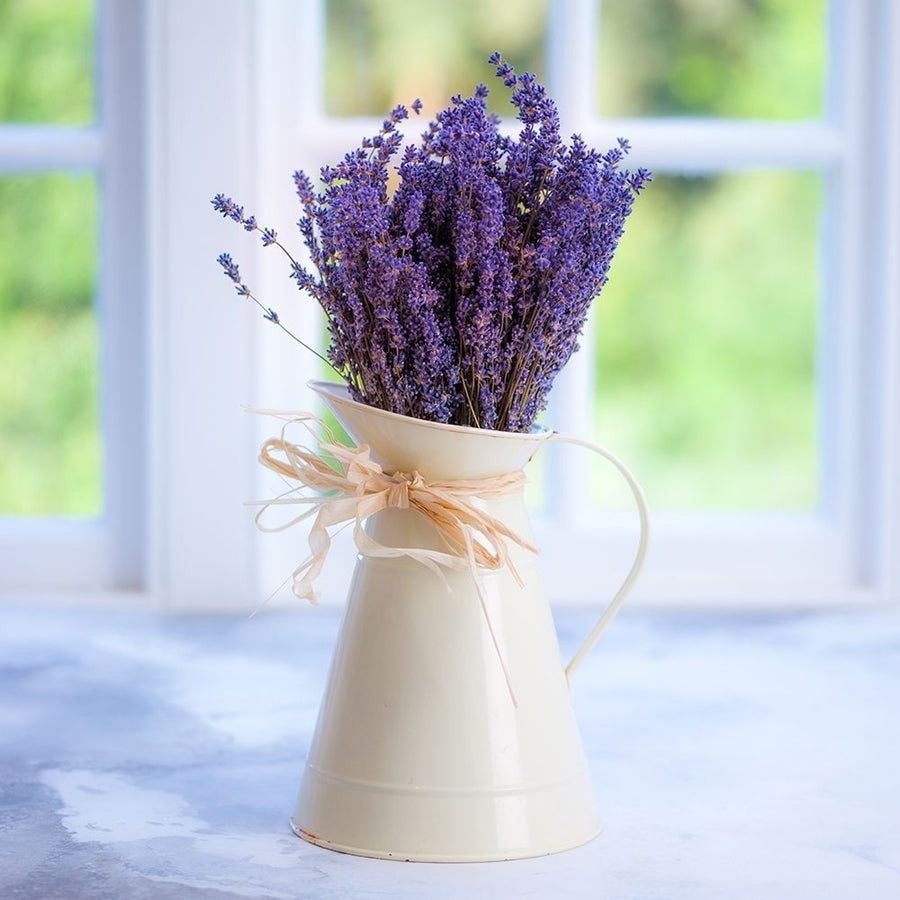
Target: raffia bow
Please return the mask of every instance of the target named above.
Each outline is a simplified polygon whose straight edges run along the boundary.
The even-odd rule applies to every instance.
[[[478,479],[427,482],[418,472],[387,472],[371,457],[368,445],[349,447],[337,442],[325,423],[309,412],[289,413],[257,410],[284,420],[280,436],[267,439],[261,446],[259,462],[297,485],[277,498],[261,502],[255,523],[263,531],[281,531],[315,515],[309,537],[310,556],[292,572],[293,590],[297,596],[315,602],[314,582],[321,570],[331,546],[330,528],[353,522],[355,546],[363,556],[378,558],[410,557],[444,578],[444,570],[469,571],[474,581],[482,611],[514,703],[515,699],[509,676],[489,615],[479,571],[494,571],[506,567],[518,585],[524,584],[509,553],[509,541],[535,554],[539,548],[475,504],[472,499],[494,497],[522,490],[526,479],[520,470]],[[386,546],[373,539],[362,526],[367,518],[388,508],[417,510],[431,522],[446,550]],[[300,505],[308,508],[290,520],[274,527],[263,524],[262,518],[271,506]],[[317,452],[286,440],[289,426],[303,426],[318,443]],[[316,428],[326,435],[326,440],[317,439]],[[309,495],[302,493],[306,488],[316,493]]]

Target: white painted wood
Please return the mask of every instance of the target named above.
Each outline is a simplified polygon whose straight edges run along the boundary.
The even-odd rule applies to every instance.
[[[591,91],[585,87],[594,85],[595,46],[597,31],[597,4],[592,0],[568,0],[551,9],[547,22],[547,70],[546,81],[549,92],[556,102],[559,110],[562,133],[566,134],[579,128],[593,117],[593,99]]]
[[[650,118],[646,119],[605,119],[584,123],[580,129],[588,144],[600,147],[611,145],[618,136],[627,136],[633,146],[628,161],[633,166],[643,165],[659,173],[699,175],[759,168],[821,168],[840,162],[846,154],[843,132],[826,122],[776,122],[745,120],[674,118]]]
[[[146,206],[146,137],[143,101],[145,95],[144,46],[141,38],[142,2],[120,2],[101,5],[99,118],[104,140],[100,171],[101,185],[100,261],[97,306],[101,325],[100,394],[104,449],[104,524],[110,540],[110,586],[135,589],[144,585],[147,494],[147,449],[145,363],[145,327],[147,306],[145,249],[146,219],[138,212]]]
[[[595,14],[593,2],[577,1],[559,5],[548,21],[547,46],[548,69],[547,82],[548,90],[558,103],[562,134],[578,131],[592,118],[591,95],[584,87],[592,83],[595,31]],[[580,347],[557,378],[546,418],[548,426],[559,432],[579,436],[590,435],[593,416],[593,385],[596,360],[593,320],[589,318],[582,333]],[[590,458],[587,454],[575,454],[558,444],[552,444],[545,449],[546,476],[552,488],[546,493],[545,505],[559,520],[569,516],[581,517],[585,512],[586,492],[583,487],[588,481]]]
[[[890,456],[888,436],[898,413],[880,402],[884,395],[886,361],[892,358],[883,327],[894,298],[876,276],[878,259],[886,256],[891,227],[875,228],[872,212],[883,204],[883,181],[889,169],[896,174],[898,155],[883,152],[883,122],[897,122],[898,106],[871,104],[884,82],[884,69],[891,56],[888,20],[897,13],[890,4],[833,2],[830,12],[830,69],[827,119],[820,123],[775,123],[680,120],[597,121],[582,131],[601,146],[622,132],[635,144],[634,161],[671,174],[699,174],[766,166],[820,170],[827,176],[824,269],[819,397],[825,494],[821,517],[791,517],[781,520],[755,516],[741,516],[737,530],[699,513],[675,519],[662,515],[647,573],[639,589],[645,597],[745,601],[751,597],[792,603],[815,598],[868,597],[882,600],[896,592],[896,582],[885,577],[883,529],[889,526],[883,498],[888,484],[877,464],[883,452]],[[590,554],[590,534],[613,519],[604,516],[591,523],[554,522],[546,538],[553,573],[564,572],[571,582],[564,595],[584,595],[583,579],[576,578],[579,554]],[[626,554],[621,533],[614,529],[606,535],[616,549],[613,559]],[[562,525],[563,541],[553,536]]]
[[[276,549],[254,533],[251,513],[241,505],[270,487],[255,465],[255,448],[267,426],[241,412],[240,403],[304,408],[312,402],[302,385],[318,366],[234,295],[214,262],[218,252],[230,249],[258,293],[301,333],[315,335],[321,319],[295,290],[280,259],[232,224],[217,220],[207,202],[217,190],[232,194],[289,239],[297,213],[289,176],[297,166],[312,172],[379,128],[377,119],[325,119],[321,100],[323,9],[321,2],[220,2],[213,17],[202,0],[158,0],[141,9],[148,86],[146,152],[148,161],[145,350],[127,345],[109,371],[124,371],[147,355],[149,519],[144,537],[149,594],[175,609],[250,609],[304,558],[305,534],[298,532]],[[634,147],[631,161],[659,172],[697,174],[765,167],[821,170],[829,180],[820,388],[826,500],[821,516],[657,514],[647,572],[636,591],[636,603],[723,606],[881,601],[897,597],[900,580],[900,273],[896,248],[900,243],[900,77],[895,49],[900,43],[900,10],[889,0],[833,0],[828,115],[822,122],[765,122],[662,119],[620,121],[596,119],[585,91],[592,59],[592,3],[580,1],[551,7],[559,17],[551,30],[550,75],[569,130],[578,130],[596,147],[627,134]],[[574,449],[553,474],[561,500],[536,521],[545,572],[556,599],[593,599],[621,575],[615,568],[634,549],[636,516],[586,509]],[[0,170],[74,162],[115,170],[97,129],[54,135],[0,130]],[[46,539],[71,548],[66,564],[40,577],[59,587],[113,580],[113,558],[61,528]],[[553,410],[555,427],[587,435],[593,363],[582,352],[559,382]],[[321,585],[325,601],[343,599],[354,549],[340,537]],[[41,566],[6,522],[1,546],[36,572]],[[134,310],[118,307],[116,328],[141,330]],[[123,199],[110,218],[126,228],[129,203]],[[125,17],[120,61],[136,37]],[[136,541],[130,540],[125,569],[134,571]],[[121,295],[124,264],[107,289]]]
[[[245,609],[252,597],[253,539],[242,505],[250,494],[248,456],[252,433],[242,408],[251,381],[250,346],[243,306],[216,264],[217,254],[231,247],[239,260],[245,234],[235,223],[218,220],[209,203],[220,190],[238,198],[248,196],[255,169],[254,100],[265,88],[257,81],[253,6],[234,0],[217,4],[214,16],[202,0],[160,0],[148,6],[146,28],[152,89],[149,100],[150,130],[149,251],[151,311],[148,331],[151,402],[151,586],[167,608],[183,610]]]
[[[855,581],[847,543],[841,531],[815,515],[803,516],[654,512],[650,551],[631,604],[658,607],[710,607],[751,609],[777,605],[811,606],[865,596],[873,601],[880,599],[872,589]],[[636,513],[603,513],[592,520],[574,523],[535,516],[534,526],[542,550],[540,564],[552,586],[556,598],[571,602],[607,603],[624,576],[639,539]]]
[[[900,7],[888,0],[882,4],[886,21],[882,30],[882,48],[879,58],[883,61],[884,79],[880,83],[884,85],[883,108],[894,113],[885,116],[884,154],[889,163],[883,187],[884,206],[882,240],[884,251],[882,260],[883,276],[882,295],[885,299],[884,335],[885,339],[884,412],[886,424],[883,442],[882,481],[885,486],[886,520],[882,549],[885,562],[885,578],[891,598],[900,602],[900,255],[896,252],[900,244],[900,166],[896,163],[900,156],[900,80],[900,56],[895,52],[900,43]]]
[[[98,250],[100,257],[96,302],[100,342],[100,403],[103,446],[103,514],[96,520],[12,516],[0,519],[0,589],[135,589],[143,583],[145,464],[146,434],[143,425],[143,319],[145,311],[143,251],[144,230],[143,203],[144,134],[142,128],[143,75],[140,33],[142,3],[133,0],[98,5],[98,125],[79,129],[51,126],[0,126],[0,175],[86,169],[97,175],[100,215]]]
[[[302,146],[304,136],[318,133],[321,120],[320,108],[323,53],[323,11],[317,3],[296,4],[288,0],[269,0],[261,5],[257,39],[260,77],[267,86],[257,105],[259,144],[254,203],[259,217],[277,229],[280,238],[298,260],[306,259],[296,224],[301,208],[293,190],[292,173],[301,168],[312,177],[328,159]],[[250,400],[257,407],[281,409],[319,409],[319,401],[306,387],[306,381],[323,376],[320,361],[254,312],[247,326],[253,333],[256,349],[256,389]],[[257,243],[247,254],[257,258],[256,274],[261,298],[276,310],[290,329],[317,350],[324,350],[322,314],[315,300],[300,293],[289,277],[289,263],[275,247],[263,250]],[[258,558],[255,605],[269,597],[307,554],[305,531],[301,528],[281,534],[258,534],[256,540]],[[256,450],[263,440],[277,433],[280,424],[269,417],[253,417],[253,443],[244,449],[254,470],[253,491],[246,499],[271,498],[285,488],[280,478],[256,464]],[[335,596],[343,596],[347,586],[334,590]],[[302,55],[295,50],[300,44],[306,48]],[[281,600],[288,598],[288,590],[282,589]],[[245,514],[248,520],[255,511],[248,509]]]
[[[59,518],[10,517],[0,517],[0,600],[14,597],[14,592],[29,590],[56,591],[97,591],[107,589],[115,584],[114,562],[108,528],[101,520],[71,520]]]
[[[660,174],[667,173],[696,175],[772,167],[805,169],[829,167],[840,162],[845,154],[843,132],[826,122],[758,122],[754,121],[675,118],[641,119],[591,119],[576,123],[569,117],[564,133],[579,131],[589,145],[604,148],[613,145],[619,136],[626,136],[631,141],[630,166],[643,165]],[[380,119],[359,117],[319,120],[316,128],[306,130],[300,137],[299,149],[332,161],[357,144],[362,136],[375,133],[380,125]],[[417,139],[420,123],[414,122],[405,127],[410,140]],[[514,123],[506,123],[503,130],[514,134]]]
[[[900,362],[900,256],[896,250],[900,245],[900,120],[900,63],[896,50],[900,37],[900,6],[888,0],[873,4],[874,46],[877,50],[868,61],[871,101],[866,107],[867,127],[864,214],[867,225],[863,246],[866,281],[860,300],[863,329],[863,356],[866,379],[871,388],[866,396],[861,433],[863,462],[859,472],[862,492],[860,527],[863,571],[869,581],[881,585],[894,602],[900,601]]]
[[[827,284],[822,309],[820,408],[825,503],[820,515],[721,515],[701,513],[657,514],[647,573],[637,588],[637,602],[747,605],[883,600],[892,590],[885,569],[888,507],[884,499],[891,436],[897,432],[890,391],[879,386],[896,383],[896,364],[886,343],[894,313],[890,291],[897,272],[887,269],[887,246],[873,230],[870,212],[887,171],[896,174],[898,154],[870,152],[880,141],[884,120],[896,127],[898,105],[885,102],[871,115],[869,100],[891,59],[890,27],[897,13],[890,3],[834,1],[830,10],[830,68],[827,116],[820,122],[774,122],[685,119],[604,120],[595,117],[588,91],[595,29],[593,4],[576,2],[554,6],[548,37],[549,83],[563,113],[564,131],[580,131],[592,145],[606,146],[622,133],[633,142],[631,162],[664,173],[693,175],[766,168],[822,171],[828,182],[823,272]],[[589,600],[620,575],[612,561],[629,558],[634,523],[628,515],[598,512],[585,508],[584,465],[568,450],[565,459],[549,458],[550,500],[538,523],[545,565],[560,597]],[[556,428],[586,435],[590,426],[593,362],[584,350],[575,357],[556,385],[550,418]],[[321,160],[336,158],[377,127],[377,120],[318,118],[314,129],[304,129],[298,151]],[[322,593],[339,597],[352,563],[352,547],[335,551],[335,570]],[[876,259],[881,259],[881,283],[875,284],[872,273]],[[890,217],[885,214],[884,240],[891,235]]]
[[[851,554],[853,582],[884,596],[897,596],[897,583],[892,571],[889,533],[896,518],[896,502],[890,498],[895,476],[894,436],[898,414],[891,374],[896,343],[896,292],[890,268],[896,253],[895,210],[898,155],[890,136],[896,134],[898,111],[896,86],[891,82],[894,50],[889,41],[896,11],[891,3],[834,3],[831,23],[833,64],[829,86],[829,119],[844,134],[845,155],[840,165],[829,172],[829,200],[825,230],[825,300],[821,351],[822,373],[820,390],[824,424],[822,444],[826,490],[826,508],[837,517]]]
[[[97,127],[69,127],[46,125],[30,125],[0,124],[0,172],[8,174],[46,171],[50,169],[95,168],[100,163],[103,152],[103,135]]]
[[[867,305],[869,248],[865,243],[867,191],[866,105],[861,102],[869,86],[866,69],[867,5],[846,3],[835,4],[832,31],[836,45],[832,47],[833,75],[830,85],[829,118],[842,130],[847,153],[840,167],[830,173],[827,212],[826,290],[823,320],[825,332],[821,363],[834,371],[827,378],[821,402],[826,432],[823,445],[826,508],[835,512],[853,549],[855,575],[858,580],[869,580],[863,565],[864,483],[864,434],[873,414],[864,370],[867,355],[875,350],[862,344],[867,333],[863,311]]]

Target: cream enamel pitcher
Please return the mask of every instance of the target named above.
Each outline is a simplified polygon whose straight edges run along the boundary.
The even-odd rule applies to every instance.
[[[430,423],[375,409],[351,400],[344,386],[317,381],[310,384],[362,449],[370,448],[373,471],[381,471],[392,487],[370,493],[379,500],[356,538],[360,551],[292,823],[296,835],[324,847],[364,856],[421,861],[479,861],[537,856],[574,847],[592,839],[602,828],[569,695],[568,678],[618,610],[641,568],[647,544],[648,510],[639,486],[622,463],[598,446],[545,431],[517,434]],[[627,579],[567,668],[563,666],[548,602],[543,589],[518,475],[537,450],[551,439],[580,444],[608,458],[628,480],[642,521],[639,550]],[[461,515],[450,492],[475,519],[452,533],[448,520]],[[310,539],[314,551],[327,552],[327,538]],[[352,464],[358,486],[369,476]]]

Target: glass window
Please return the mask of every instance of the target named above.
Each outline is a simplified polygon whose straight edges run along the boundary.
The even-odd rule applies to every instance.
[[[92,122],[95,117],[94,82],[94,3],[90,0],[1,0],[0,5],[0,122],[82,125]]]
[[[679,115],[774,119],[804,119],[821,117],[825,60],[825,0],[630,0],[602,0],[597,75],[597,93],[600,113],[610,116],[664,116]]]
[[[102,508],[101,434],[98,411],[99,340],[94,301],[96,291],[98,183],[95,173],[49,172],[30,175],[4,171],[0,152],[0,515],[97,516]],[[94,3],[89,0],[6,0],[0,3],[0,123],[58,126],[57,141],[63,147],[68,126],[87,125],[95,120],[94,73]]]
[[[639,472],[655,507],[750,511],[765,509],[810,510],[819,503],[816,404],[816,366],[819,222],[823,188],[819,174],[771,171],[698,178],[657,176],[636,205],[610,272],[610,281],[595,306],[597,361],[595,388],[596,439],[616,448]]]
[[[404,0],[328,0],[326,7],[325,113],[336,116],[365,115],[382,116],[398,102],[409,103],[418,96],[423,102],[424,117],[444,107],[452,94],[470,95],[478,82],[489,83],[494,80],[485,59],[497,49],[519,70],[543,73],[547,0],[456,0],[452,2],[432,0],[410,4]],[[508,113],[508,103],[502,91],[493,91],[499,97],[494,109]]]
[[[818,249],[822,186],[819,174],[777,170],[696,178],[658,175],[636,205],[613,266],[610,283],[596,305],[595,438],[618,450],[641,473],[656,508],[751,511],[760,509],[811,510],[819,505],[816,399],[817,312],[820,293]],[[611,115],[671,115],[759,117],[781,119],[820,116],[824,70],[824,1],[751,0],[604,0],[599,4],[600,40],[595,47],[601,112]],[[327,4],[326,113],[381,115],[394,103],[422,94],[434,111],[456,91],[469,92],[476,81],[492,81],[484,58],[499,47],[519,69],[541,70],[548,8],[545,2],[425,3],[411,17],[398,2],[332,0]],[[594,494],[605,494],[606,486],[597,482]]]
[[[0,514],[64,515],[93,516],[101,510],[101,445],[98,415],[98,336],[93,304],[96,274],[97,185],[94,176],[56,174],[0,179],[0,351]]]

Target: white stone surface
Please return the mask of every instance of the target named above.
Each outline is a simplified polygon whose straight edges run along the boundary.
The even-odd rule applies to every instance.
[[[900,884],[900,616],[882,613],[781,616],[624,613],[574,679],[574,700],[607,828],[600,838],[577,850],[541,859],[469,865],[408,864],[348,857],[306,844],[291,835],[288,825],[338,623],[333,611],[309,609],[254,618],[157,618],[136,613],[0,608],[0,895],[4,900],[208,898],[586,898],[898,900]],[[591,618],[582,612],[557,615],[564,652],[575,647]]]

